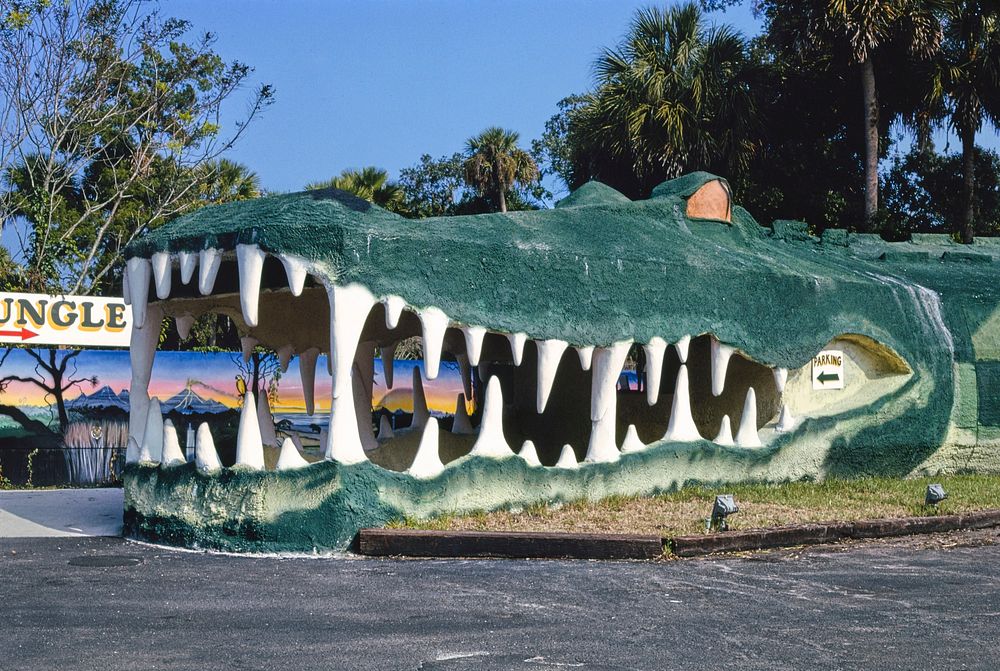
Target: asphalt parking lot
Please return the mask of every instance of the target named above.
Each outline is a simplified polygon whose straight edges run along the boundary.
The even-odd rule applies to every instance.
[[[641,563],[538,561],[240,557],[172,550],[110,538],[0,538],[0,668],[15,669],[511,669],[994,669],[1000,666],[1000,580],[997,530],[898,541],[714,559]]]

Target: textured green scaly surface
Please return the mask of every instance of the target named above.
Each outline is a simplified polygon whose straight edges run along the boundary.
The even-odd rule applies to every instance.
[[[180,543],[240,549],[343,548],[359,526],[383,523],[402,514],[417,517],[552,501],[662,491],[691,482],[717,483],[962,470],[1000,470],[1000,245],[988,240],[969,247],[953,244],[945,236],[917,236],[911,243],[887,243],[876,237],[830,230],[819,240],[799,222],[781,221],[763,228],[743,208],[733,207],[733,224],[686,218],[685,199],[714,176],[699,172],[659,186],[648,201],[632,202],[603,184],[587,184],[551,210],[408,221],[339,191],[315,191],[207,208],[167,224],[129,247],[126,256],[256,243],[268,252],[294,254],[314,261],[329,282],[365,284],[377,295],[397,294],[416,307],[439,306],[455,321],[584,345],[603,345],[628,337],[640,342],[710,332],[764,364],[797,368],[835,336],[860,333],[894,349],[914,371],[904,387],[864,407],[829,417],[805,419],[789,434],[774,435],[764,450],[721,448],[707,441],[685,445],[663,444],[610,465],[587,465],[575,472],[528,468],[519,461],[459,460],[433,481],[420,481],[367,464],[346,467],[329,463],[290,473],[230,472],[208,477],[188,467],[173,470],[130,467],[126,480],[127,519],[134,535]]]

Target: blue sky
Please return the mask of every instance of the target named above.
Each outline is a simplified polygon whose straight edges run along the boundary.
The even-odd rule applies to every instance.
[[[624,34],[634,10],[650,3],[634,1],[509,0],[504,2],[441,0],[374,0],[363,2],[296,0],[285,2],[261,0],[167,0],[162,5],[164,13],[191,20],[197,30],[218,33],[217,51],[229,60],[236,59],[255,66],[254,80],[276,86],[276,101],[230,156],[254,168],[268,189],[287,191],[340,172],[343,168],[377,164],[394,174],[417,161],[422,153],[438,156],[461,150],[465,140],[490,124],[519,130],[525,147],[542,132],[545,121],[556,112],[556,103],[566,95],[587,90],[591,81],[591,63],[603,47],[614,45]],[[751,34],[760,29],[747,7],[736,7],[724,19]],[[242,112],[242,100],[232,110]]]
[[[255,169],[267,190],[296,191],[306,183],[330,177],[345,168],[376,164],[396,176],[400,169],[416,163],[423,152],[435,157],[461,150],[466,139],[491,124],[519,130],[524,148],[539,135],[561,98],[590,87],[592,62],[601,49],[619,42],[635,10],[649,4],[648,0],[508,0],[501,2],[466,0],[367,0],[359,3],[340,0],[163,0],[163,13],[189,19],[197,30],[217,33],[217,49],[225,58],[241,60],[255,67],[254,81],[276,86],[276,101],[229,156]],[[712,17],[734,25],[750,37],[761,31],[761,24],[751,13],[748,2]],[[981,145],[999,148],[997,134],[991,130],[979,135]],[[236,117],[244,107],[241,99],[228,110]],[[939,132],[938,147],[943,150],[949,137]],[[953,135],[949,150],[960,147]]]

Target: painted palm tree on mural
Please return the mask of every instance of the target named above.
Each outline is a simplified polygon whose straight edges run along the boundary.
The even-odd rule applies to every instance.
[[[539,169],[531,155],[518,147],[519,133],[497,127],[490,127],[478,135],[468,139],[466,143],[466,151],[467,157],[463,165],[465,181],[483,197],[496,207],[501,212],[507,212],[507,192],[516,185],[524,187],[539,179]]]

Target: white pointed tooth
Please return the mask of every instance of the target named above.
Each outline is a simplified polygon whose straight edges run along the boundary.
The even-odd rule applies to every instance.
[[[613,462],[621,457],[616,441],[617,383],[632,341],[620,341],[608,348],[597,348],[594,352],[591,395],[591,412],[592,428],[586,454],[585,461],[597,463]]]
[[[370,311],[375,302],[375,298],[367,288],[361,285],[353,284],[344,287],[333,285],[327,286],[330,309],[330,366],[333,379],[333,398],[352,394],[351,373],[361,333]]]
[[[577,461],[575,453],[571,445],[567,444],[562,447],[560,455],[558,460],[554,466],[555,468],[570,469],[579,469],[579,462]]]
[[[542,466],[542,465],[537,455],[537,451],[534,443],[530,440],[525,440],[518,454],[529,466],[538,467]]]
[[[394,359],[396,350],[399,343],[395,342],[387,346],[380,347],[380,354],[382,365],[384,381],[387,389],[391,390],[393,388],[394,376]]]
[[[470,453],[471,455],[495,458],[503,458],[511,456],[512,452],[503,434],[503,400],[501,387],[499,379],[495,376],[490,378],[484,394],[483,411],[480,426],[479,435]]]
[[[476,367],[479,363],[486,329],[478,326],[465,326],[461,328],[465,340],[467,356],[470,364]]]
[[[180,447],[179,440],[176,429],[170,420],[163,421],[162,450],[161,466],[168,467],[183,465],[186,461]]]
[[[134,327],[140,329],[145,325],[150,281],[151,266],[149,260],[137,257],[133,257],[126,262],[129,276],[129,292],[131,300],[133,320]],[[159,324],[157,324],[157,331],[159,331]]]
[[[291,438],[286,437],[282,443],[278,459],[275,465],[275,470],[281,471],[288,470],[294,470],[306,467],[310,465],[308,461],[302,456]]]
[[[513,362],[515,366],[520,366],[523,356],[524,347],[527,340],[527,334],[519,332],[518,333],[506,334],[511,347]]]
[[[471,368],[467,356],[461,353],[454,355],[459,366],[459,374],[461,378],[464,393],[466,398],[472,398],[472,383]]]
[[[247,326],[252,328],[258,326],[259,308],[259,300],[262,272],[266,254],[257,245],[243,244],[237,244],[236,249],[240,283],[240,298],[243,316]]]
[[[269,402],[268,393],[262,393],[258,399],[257,404],[257,415],[261,438],[263,445],[277,447],[279,444],[275,430],[275,425]]]
[[[643,346],[646,357],[646,384],[647,404],[651,406],[657,403],[659,395],[663,362],[667,344],[664,339],[657,336],[650,339],[649,343]]]
[[[425,373],[429,381],[437,378],[439,370],[442,349],[445,332],[448,326],[449,320],[446,314],[435,306],[419,311],[418,315],[422,325],[423,349]]]
[[[292,256],[282,255],[277,256],[285,269],[290,291],[293,296],[301,296],[307,276],[307,266],[303,258]]]
[[[724,415],[721,422],[719,431],[713,442],[722,446],[731,446],[736,445],[732,435],[730,415]]]
[[[412,370],[413,415],[411,425],[412,428],[419,428],[425,426],[430,416],[427,405],[426,399],[419,367],[415,365]]]
[[[413,477],[420,479],[427,479],[435,477],[444,470],[444,465],[441,460],[439,450],[438,419],[431,417],[423,429],[417,451],[413,462],[406,472]]]
[[[391,330],[397,327],[405,305],[405,301],[399,296],[391,295],[382,299],[385,310],[386,327]]]
[[[774,376],[777,392],[779,395],[784,393],[787,380],[788,372],[787,368],[781,368],[779,367],[772,370]]]
[[[355,401],[354,381],[352,380],[352,391],[332,399],[329,424],[330,428],[327,438],[325,454],[326,459],[348,465],[367,461],[367,456],[364,449],[359,429],[357,407]],[[370,427],[370,409],[365,413]]]
[[[198,426],[196,437],[195,459],[196,466],[199,471],[206,472],[211,472],[220,470],[222,466],[214,442],[208,423],[204,422]]]
[[[760,447],[761,443],[759,437],[757,427],[757,419],[756,396],[753,387],[750,387],[747,392],[739,428],[735,437],[736,444],[741,447]]]
[[[127,264],[126,262],[126,266],[123,270],[122,276],[123,298],[126,305],[131,305],[130,284]]]
[[[621,453],[637,452],[645,449],[646,445],[641,440],[638,436],[636,428],[634,424],[630,424],[627,430],[621,449]]]
[[[583,346],[581,347],[576,347],[580,362],[581,370],[584,371],[589,371],[591,367],[594,349],[594,346]]]
[[[249,336],[240,337],[242,358],[244,363],[249,362],[255,347],[260,343],[256,338]]]
[[[150,401],[148,391],[160,330],[151,327],[141,329],[135,328],[131,330],[129,351],[131,374],[129,408],[129,435],[135,438],[137,446],[141,446],[146,424],[146,419]],[[149,319],[159,324],[162,320],[162,310],[157,304],[149,307]],[[126,463],[137,463],[139,455],[136,451],[135,460]]]
[[[221,263],[222,258],[220,249],[211,248],[200,250],[198,264],[199,277],[198,286],[200,294],[204,295],[208,295],[212,293],[216,279]]]
[[[796,422],[787,405],[782,404],[778,422],[775,428],[776,431],[781,432],[787,432],[794,429]]]
[[[155,252],[150,259],[153,276],[153,280],[157,297],[161,300],[168,298],[171,286],[171,272],[172,268],[170,254],[166,252]]]
[[[677,376],[674,396],[667,430],[664,436],[663,440],[674,442],[690,442],[700,440],[701,436],[694,422],[691,411],[688,373],[687,366],[683,364],[679,367]]]
[[[185,313],[175,318],[175,326],[180,340],[186,340],[188,339],[195,320],[194,316],[189,313]]]
[[[632,341],[619,341],[608,347],[597,348],[594,352],[591,397],[591,421],[597,421],[603,418],[610,410],[614,411],[617,391],[617,383]]]
[[[689,348],[691,340],[691,335],[685,335],[677,341],[674,345],[681,363],[686,365],[689,352]]]
[[[299,368],[306,413],[310,415],[314,414],[315,410],[315,383],[316,365],[319,352],[318,348],[313,347],[306,350],[299,355]]]
[[[193,277],[197,265],[198,257],[194,252],[182,251],[178,253],[180,272],[180,278],[183,285],[188,285]]]
[[[539,414],[543,413],[552,389],[558,368],[563,354],[568,347],[568,343],[562,340],[551,339],[536,342],[537,352],[537,362],[536,409]]]
[[[394,438],[394,432],[387,414],[382,414],[380,420],[378,439],[381,440],[385,440],[390,438]]]
[[[711,382],[713,395],[717,397],[723,394],[729,362],[734,351],[734,348],[721,342],[714,338],[710,338],[711,358]]]
[[[135,437],[136,436],[129,436],[126,451],[126,464],[137,463],[140,461],[141,450]]]
[[[463,394],[458,394],[456,400],[456,404],[452,429],[452,434],[458,434],[471,435],[477,433],[468,414],[466,404],[466,396]]]
[[[265,466],[263,447],[254,395],[251,391],[247,391],[244,397],[244,402],[240,417],[238,428],[235,465],[248,467],[257,470],[263,470]]]
[[[146,424],[140,449],[140,462],[155,463],[160,463],[162,458],[163,438],[163,421],[159,399],[154,398],[150,400],[146,418]]]
[[[378,447],[372,423],[372,408],[374,377],[374,355],[375,343],[371,341],[365,341],[359,344],[358,352],[353,365],[352,376],[352,386],[356,416],[356,421],[362,446],[366,453]]]
[[[288,344],[283,346],[277,350],[277,355],[281,372],[286,373],[292,356],[294,352],[294,349],[292,345]]]

